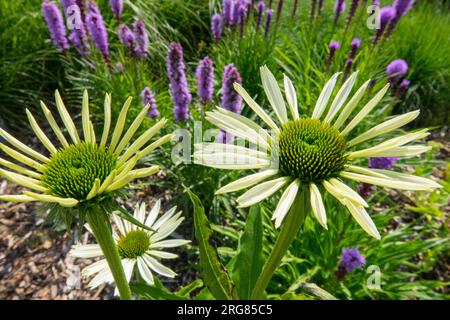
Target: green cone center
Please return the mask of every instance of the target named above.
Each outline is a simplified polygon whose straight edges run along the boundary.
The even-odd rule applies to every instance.
[[[130,231],[121,237],[118,242],[118,247],[119,255],[123,258],[127,258],[134,259],[142,255],[149,249],[150,245],[150,238],[146,232],[142,230],[134,230]]]
[[[56,195],[66,198],[74,198],[78,200],[85,200],[93,186],[97,177],[102,183],[115,167],[117,161],[117,157],[113,152],[109,150],[91,143],[84,142],[74,145],[70,145],[60,150],[51,157],[45,168],[42,180],[45,186],[51,190]]]
[[[282,126],[279,139],[279,166],[280,170],[283,175],[298,178],[303,182],[307,183],[312,182],[318,183],[322,181],[336,176],[343,170],[347,160],[345,155],[346,151],[346,143],[337,129],[328,124],[315,119],[299,119],[294,121],[290,121]]]

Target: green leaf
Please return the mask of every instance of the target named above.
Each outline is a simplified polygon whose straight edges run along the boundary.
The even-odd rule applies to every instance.
[[[263,266],[262,247],[263,237],[262,222],[262,218],[259,206],[253,206],[250,210],[247,219],[244,231],[240,239],[238,251],[232,273],[232,278],[236,286],[239,299],[244,300],[249,299],[254,288]]]
[[[133,293],[139,296],[140,299],[145,300],[185,300],[186,298],[173,293],[168,290],[162,286],[152,286],[147,284],[143,282],[135,283],[129,285]]]
[[[190,293],[199,288],[203,287],[203,282],[201,279],[197,279],[191,283],[181,288],[177,293],[177,295],[189,298]]]
[[[211,293],[217,300],[232,300],[235,296],[234,285],[227,271],[219,260],[217,251],[211,240],[212,233],[213,233],[203,207],[198,197],[188,189],[186,189],[192,202],[194,209],[194,218],[195,236],[199,244],[200,258],[200,267],[204,282]]]

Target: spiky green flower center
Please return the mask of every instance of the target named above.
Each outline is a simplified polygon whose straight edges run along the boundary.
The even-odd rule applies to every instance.
[[[150,238],[146,232],[142,230],[134,230],[130,231],[121,237],[118,242],[118,247],[119,255],[123,258],[127,258],[134,259],[138,257],[143,255],[149,248],[150,244]]]
[[[282,126],[279,139],[279,160],[280,170],[282,174],[295,178],[299,178],[303,182],[313,182],[317,183],[330,178],[337,176],[339,172],[343,170],[347,159],[345,155],[346,143],[337,129],[328,124],[315,119],[299,119],[294,121],[290,121]]]
[[[109,150],[91,143],[84,142],[75,145],[71,145],[60,150],[52,156],[50,160],[46,165],[42,181],[46,187],[50,189],[55,194],[61,197],[68,198],[74,198],[78,200],[85,200],[93,186],[97,177],[102,183],[115,167],[117,161],[117,157],[113,152]]]

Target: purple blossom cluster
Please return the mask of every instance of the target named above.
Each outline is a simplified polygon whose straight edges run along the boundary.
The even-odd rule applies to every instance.
[[[368,166],[369,168],[382,169],[391,169],[395,164],[398,160],[398,157],[370,157],[369,160]]]
[[[41,6],[42,13],[43,17],[46,22],[52,41],[54,45],[60,52],[64,52],[69,49],[69,45],[68,41],[66,37],[66,31],[64,23],[63,17],[56,3],[52,1],[44,0]]]
[[[148,115],[150,118],[154,118],[158,116],[159,116],[159,112],[157,109],[156,100],[152,91],[146,86],[142,91],[140,95],[141,95],[142,99],[142,104],[144,107],[148,104],[150,105],[149,112],[148,110]]]
[[[196,74],[198,82],[198,94],[200,98],[201,104],[205,104],[212,100],[213,96],[214,82],[214,66],[213,61],[208,57],[206,57],[200,61],[198,66],[196,70]]]
[[[101,53],[106,63],[110,66],[110,60],[109,45],[108,36],[104,21],[102,16],[97,6],[93,1],[88,1],[88,8],[89,10],[86,16],[86,23],[88,32],[95,46]]]
[[[213,38],[216,42],[220,40],[221,39],[222,31],[222,16],[219,14],[217,13],[213,15],[211,19],[211,29]]]
[[[123,9],[123,1],[121,0],[111,0],[109,1],[111,9],[117,21],[120,21]]]
[[[357,269],[362,267],[365,263],[365,256],[359,252],[357,248],[343,248],[342,252],[342,256],[338,266],[337,277],[340,278],[344,278],[348,274]]]
[[[188,120],[190,116],[189,113],[189,106],[192,98],[188,86],[185,73],[185,65],[183,59],[183,50],[181,44],[175,42],[170,44],[167,59],[167,71],[170,82],[170,90],[174,106],[174,117],[176,121]]]
[[[336,50],[338,50],[340,49],[340,45],[338,41],[334,40],[333,40],[329,43],[328,48],[329,46],[329,52],[328,59],[326,65],[326,69],[327,71],[330,67],[333,61],[335,54]]]
[[[67,22],[67,26],[70,31],[69,37],[68,38],[71,42],[77,51],[81,56],[85,56],[89,54],[89,50],[90,46],[88,40],[87,34],[86,27],[84,23],[82,14],[82,10],[79,6],[79,1],[73,0],[61,0],[62,8]]]
[[[408,71],[408,65],[406,61],[402,59],[396,59],[391,62],[390,62],[386,68],[386,75],[387,73],[388,80],[392,86],[394,86],[401,80],[405,77]]]
[[[148,53],[148,46],[149,42],[148,38],[148,34],[145,28],[144,22],[141,20],[135,20],[133,24],[133,29],[131,29],[126,25],[122,23],[119,27],[119,38],[122,44],[129,49],[133,56],[143,59],[147,57]]]

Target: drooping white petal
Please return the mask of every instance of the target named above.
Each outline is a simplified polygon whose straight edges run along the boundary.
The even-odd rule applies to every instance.
[[[352,146],[378,136],[382,134],[390,132],[405,125],[410,122],[417,118],[420,112],[421,111],[417,110],[401,115],[397,116],[382,123],[370,129],[357,137],[353,139],[348,142],[348,146]]]
[[[150,211],[145,221],[145,224],[150,228],[152,228],[154,222],[155,222],[158,215],[160,211],[161,205],[161,201],[162,200],[158,199],[155,204]]]
[[[322,226],[326,229],[328,229],[327,226],[327,220],[326,213],[324,205],[320,191],[317,186],[313,183],[310,183],[309,187],[310,193],[310,197],[311,207],[314,214],[316,218]]]
[[[112,217],[114,221],[114,222],[117,227],[120,234],[120,235],[124,235],[126,234],[126,230],[124,224],[125,219],[121,219],[119,215],[115,213],[111,215],[113,216]]]
[[[191,242],[189,240],[179,239],[171,239],[169,240],[165,240],[153,243],[150,245],[150,249],[170,248],[186,245],[187,244]]]
[[[398,172],[390,170],[380,169],[371,169],[374,173],[378,174],[382,174],[388,177],[388,178],[411,182],[430,186],[432,188],[441,188],[442,186],[438,183],[430,179],[410,174]]]
[[[365,207],[355,205],[354,203],[350,201],[346,205],[350,212],[354,218],[363,229],[365,231],[371,236],[379,240],[381,237],[374,223],[367,212],[364,208]]]
[[[30,124],[34,132],[38,138],[51,154],[56,154],[57,150],[54,145],[53,145],[49,139],[42,130],[33,116],[31,112],[27,109],[26,108],[26,113]]]
[[[356,107],[366,92],[366,91],[368,84],[369,86],[370,80],[368,80],[361,86],[346,105],[339,115],[338,118],[333,125],[335,128],[339,129],[344,123]]]
[[[76,206],[79,202],[79,201],[73,198],[63,198],[55,196],[44,194],[40,194],[28,191],[26,191],[22,192],[26,195],[36,199],[40,201],[53,203],[57,203],[62,206],[65,207],[72,207]]]
[[[80,140],[76,127],[69,113],[66,108],[60,95],[58,89],[57,91],[56,89],[55,94],[56,105],[61,118],[74,144],[79,144]]]
[[[277,174],[279,170],[271,169],[267,169],[269,170],[264,170],[244,177],[234,181],[224,186],[215,192],[216,194],[220,194],[238,191],[254,185],[268,178]]]
[[[260,68],[262,84],[268,100],[276,114],[282,124],[286,123],[288,120],[285,103],[280,89],[278,84],[274,76],[266,66]]]
[[[389,84],[388,84],[380,90],[360,111],[345,128],[341,131],[341,135],[346,135],[355,127],[374,109],[384,96],[389,88]]]
[[[70,255],[74,257],[87,259],[88,258],[93,258],[101,256],[103,256],[103,252],[98,244],[78,244],[73,246],[69,252],[69,256]]]
[[[112,136],[110,146],[111,150],[115,149],[121,137],[125,123],[127,116],[128,110],[130,106],[132,101],[132,97],[129,97],[125,102],[122,108],[115,126]]]
[[[157,273],[167,277],[172,278],[176,276],[176,273],[169,268],[163,265],[155,259],[147,254],[146,253],[143,257],[144,260],[150,268],[151,269]]]
[[[287,177],[281,177],[276,179],[264,182],[260,184],[255,186],[240,196],[237,200],[239,207],[247,207],[259,202],[269,197],[281,188],[287,183],[291,180]]]
[[[161,226],[157,233],[156,234],[152,239],[154,241],[158,241],[164,239],[174,232],[184,220],[184,218],[180,218],[176,220],[172,222],[172,221],[167,222],[165,225]]]
[[[130,282],[134,267],[136,263],[136,260],[134,259],[122,259],[122,264],[127,282],[129,283]]]
[[[337,78],[341,73],[342,72],[338,72],[333,75],[327,82],[322,90],[322,91],[317,101],[312,115],[311,118],[316,119],[320,119],[327,106],[328,102],[336,84]]]
[[[235,89],[241,96],[253,111],[272,129],[276,132],[280,131],[278,127],[275,123],[271,118],[250,96],[247,92],[240,84],[236,83],[234,83],[234,87]]]
[[[106,259],[102,259],[84,268],[81,273],[83,277],[84,276],[90,276],[99,272],[106,269],[109,270],[108,264]]]
[[[137,264],[139,272],[139,273],[145,281],[151,285],[155,284],[154,283],[154,281],[152,273],[150,269],[145,262],[145,261],[142,257],[138,257],[137,260]]]
[[[339,191],[337,192],[341,194],[345,197],[351,200],[359,205],[366,207],[368,207],[368,205],[366,201],[355,191],[351,188],[342,182],[335,178],[333,178],[328,181]]]
[[[41,107],[46,118],[52,129],[63,146],[63,147],[67,147],[69,144],[66,139],[53,116],[50,111],[46,106],[43,101],[40,101]]]
[[[149,255],[164,259],[174,259],[178,257],[178,256],[179,255],[168,252],[155,250],[150,250],[146,252]]]
[[[340,109],[347,99],[352,89],[356,79],[357,73],[358,72],[354,72],[344,83],[336,95],[326,116],[324,120],[324,122],[331,122]]]
[[[419,145],[413,145],[411,146],[407,146],[395,147],[385,151],[375,152],[371,153],[371,157],[414,157],[426,152],[430,151],[432,148],[431,146]]]
[[[362,174],[369,175],[381,178],[387,178],[389,177],[385,175],[377,172],[370,168],[366,168],[358,166],[352,165],[347,165],[347,170],[353,172]]]
[[[300,118],[298,110],[298,104],[297,99],[296,92],[291,80],[285,75],[284,76],[284,86],[286,97],[293,119],[295,120]]]
[[[105,147],[108,137],[111,124],[111,96],[107,93],[105,94],[104,107],[104,124],[103,131],[100,144],[101,147]]]
[[[278,228],[281,224],[285,217],[289,211],[294,201],[300,186],[300,180],[296,179],[288,186],[281,197],[273,214],[271,219],[275,220],[275,228]]]
[[[165,213],[159,218],[158,217],[157,221],[153,224],[152,229],[157,230],[163,225],[174,215],[176,210],[176,206],[174,206]],[[152,236],[153,238],[153,235]]]

